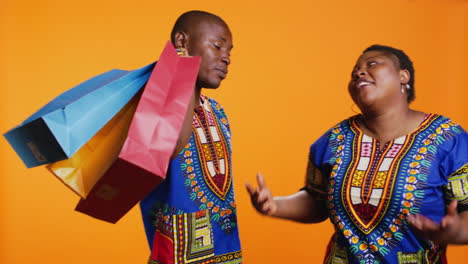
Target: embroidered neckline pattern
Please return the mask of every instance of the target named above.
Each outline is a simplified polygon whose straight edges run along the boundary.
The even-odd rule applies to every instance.
[[[387,143],[385,147],[381,150],[378,144],[378,141],[366,135],[357,126],[356,119],[352,119],[350,128],[354,135],[354,139],[352,143],[352,152],[355,157],[350,164],[344,178],[343,183],[344,188],[342,192],[344,208],[352,221],[363,233],[367,235],[373,231],[380,223],[390,208],[392,198],[395,187],[398,172],[402,161],[414,143],[415,138],[419,131],[422,131],[430,125],[430,119],[426,115],[423,121],[416,130],[409,134],[402,136]]]
[[[189,142],[184,149],[181,157],[181,168],[183,172],[186,190],[189,194],[191,200],[197,205],[200,210],[205,209],[210,210],[212,220],[217,222],[221,229],[230,234],[237,226],[236,213],[236,205],[234,201],[234,196],[232,188],[231,161],[231,152],[229,126],[219,104],[212,100],[206,97],[202,97],[204,104],[196,112],[192,129],[192,136]],[[208,129],[201,127],[203,121],[208,123]],[[205,118],[200,118],[200,113],[207,115]],[[193,162],[198,159],[201,162]]]
[[[229,155],[225,139],[219,125],[216,121],[216,118],[209,105],[206,103],[196,109],[193,119],[193,129],[195,136],[195,140],[197,148],[200,154],[200,158],[205,178],[205,182],[214,194],[218,196],[221,200],[225,200],[228,192],[231,186]]]

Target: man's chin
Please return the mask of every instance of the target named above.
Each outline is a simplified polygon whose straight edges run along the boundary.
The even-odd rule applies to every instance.
[[[221,81],[217,82],[201,82],[197,83],[199,84],[198,86],[202,88],[209,89],[216,89],[220,86],[221,82]]]
[[[203,87],[206,89],[213,89],[214,90],[219,88],[219,86],[215,86],[217,87]]]

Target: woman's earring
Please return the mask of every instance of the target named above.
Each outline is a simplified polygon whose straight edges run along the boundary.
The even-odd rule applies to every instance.
[[[411,89],[411,86],[408,84],[406,84],[406,89],[409,90]]]
[[[404,94],[405,92],[404,86],[401,86],[401,93]]]
[[[187,54],[187,50],[184,48],[177,48],[176,51],[178,55],[183,57],[188,56]]]

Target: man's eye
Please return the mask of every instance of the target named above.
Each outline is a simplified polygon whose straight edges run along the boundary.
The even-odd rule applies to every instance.
[[[213,42],[213,46],[217,49],[220,49],[220,46],[218,44],[214,43]]]
[[[372,61],[367,64],[370,66],[372,66],[377,64],[377,62],[373,61]]]

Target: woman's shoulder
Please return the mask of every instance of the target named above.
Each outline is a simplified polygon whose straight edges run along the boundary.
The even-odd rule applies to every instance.
[[[427,116],[426,121],[427,119],[428,126],[427,127],[434,131],[436,134],[440,134],[449,133],[456,135],[466,135],[467,133],[465,129],[458,123],[452,119],[446,116],[440,114],[432,113],[427,113],[426,116]]]
[[[423,145],[430,146],[429,151],[436,151],[446,156],[455,155],[459,155],[459,151],[465,152],[468,148],[468,134],[462,126],[448,117],[438,114],[431,113],[426,115],[426,117],[420,129],[422,133],[418,134],[424,137],[420,139]]]
[[[350,129],[353,123],[359,116],[360,115],[355,115],[350,117],[349,117],[337,123],[329,129],[329,130],[325,133],[329,135],[334,134],[346,134]]]
[[[317,139],[311,146],[312,147],[320,145],[320,146],[325,145],[329,145],[331,141],[343,141],[346,136],[350,130],[351,127],[353,122],[357,117],[357,115],[345,119],[337,123],[330,128]]]

